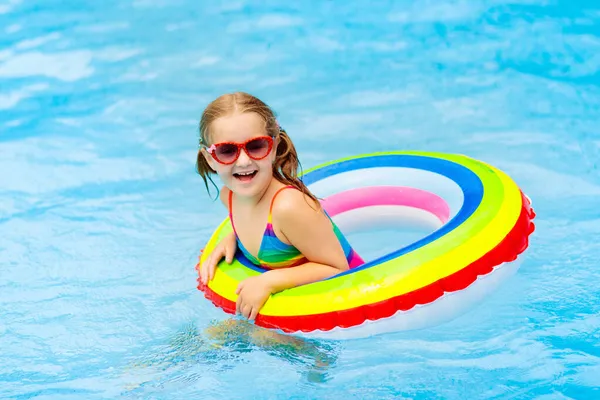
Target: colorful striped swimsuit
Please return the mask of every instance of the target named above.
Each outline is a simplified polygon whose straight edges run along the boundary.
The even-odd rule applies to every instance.
[[[256,265],[269,269],[296,266],[307,262],[307,259],[303,256],[299,250],[292,245],[282,242],[275,234],[272,224],[272,210],[275,198],[283,190],[289,188],[295,188],[292,186],[285,186],[277,191],[274,195],[271,201],[266,228],[260,246],[258,254],[258,258],[251,254],[242,244],[236,231],[236,237],[237,245],[246,258]],[[334,232],[341,244],[350,268],[353,268],[364,263],[362,259],[352,248],[347,240],[337,226],[327,214],[333,226]],[[233,193],[229,191],[229,217],[235,233],[235,227],[232,214],[232,197]]]

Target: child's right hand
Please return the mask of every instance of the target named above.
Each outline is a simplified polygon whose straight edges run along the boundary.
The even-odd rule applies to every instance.
[[[201,282],[206,285],[211,280],[214,278],[215,272],[217,265],[224,256],[227,263],[231,263],[235,254],[237,247],[236,237],[234,231],[232,233],[223,238],[210,255],[201,266],[200,275]]]

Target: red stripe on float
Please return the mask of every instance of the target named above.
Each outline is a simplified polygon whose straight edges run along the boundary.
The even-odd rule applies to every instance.
[[[529,237],[535,228],[533,221],[535,213],[526,197],[521,193],[523,207],[518,220],[507,236],[493,249],[482,257],[464,268],[431,284],[410,292],[378,302],[353,308],[325,313],[294,316],[266,316],[259,314],[255,321],[256,325],[273,329],[280,329],[289,333],[298,331],[309,332],[315,330],[327,331],[337,327],[346,328],[359,325],[368,320],[376,320],[392,316],[398,311],[407,311],[418,305],[428,304],[438,299],[446,292],[451,292],[463,290],[475,281],[478,277],[492,272],[493,268],[505,262],[514,261],[528,246]],[[235,313],[235,303],[219,295],[198,280],[198,289],[204,292],[205,297],[218,307],[231,314]],[[199,264],[195,267],[199,271]]]

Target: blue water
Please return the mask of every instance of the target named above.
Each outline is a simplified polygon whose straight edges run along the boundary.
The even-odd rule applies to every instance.
[[[106,0],[101,2],[0,0],[0,399],[181,399],[288,398],[292,399],[491,398],[592,399],[600,397],[600,3],[589,1],[446,0],[379,2],[266,1],[197,2],[190,0]],[[351,341],[293,341],[268,337],[242,324],[222,327],[229,320],[198,293],[194,266],[198,252],[225,214],[221,206],[207,196],[200,178],[194,172],[198,120],[205,105],[219,94],[240,90],[251,92],[271,104],[296,144],[305,168],[339,157],[374,151],[410,149],[463,153],[489,162],[509,173],[532,199],[538,215],[530,249],[518,274],[480,306],[460,318],[436,328]]]

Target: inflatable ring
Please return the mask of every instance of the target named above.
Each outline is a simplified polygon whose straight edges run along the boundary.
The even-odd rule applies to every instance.
[[[334,161],[306,171],[302,179],[343,231],[354,225],[370,227],[378,220],[397,225],[395,216],[423,221],[433,227],[433,231],[416,241],[325,280],[282,291],[270,297],[255,320],[256,325],[286,333],[325,338],[351,338],[372,336],[379,333],[423,328],[439,324],[457,317],[478,304],[518,269],[517,257],[528,247],[529,236],[534,230],[533,220],[535,216],[529,200],[510,177],[490,165],[463,155],[417,152],[387,152],[362,155]],[[208,286],[199,282],[198,288],[214,304],[228,313],[235,313],[236,288],[242,280],[266,271],[250,263],[239,250],[232,263],[221,262]],[[217,228],[204,249],[196,266],[198,273],[202,263],[222,238],[233,230],[227,217]]]

